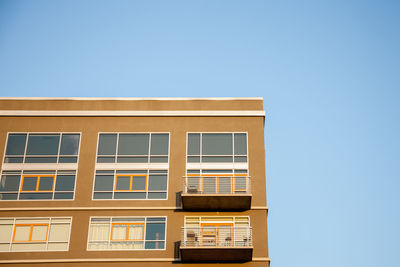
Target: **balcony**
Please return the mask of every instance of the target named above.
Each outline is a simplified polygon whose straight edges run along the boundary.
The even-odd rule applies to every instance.
[[[184,210],[245,210],[250,209],[252,196],[250,192],[250,177],[242,175],[201,175],[183,176],[183,183],[182,204]]]
[[[180,256],[182,261],[187,262],[242,262],[251,261],[253,249],[252,244],[252,231],[251,227],[234,227],[226,225],[213,225],[215,226],[193,227],[182,227],[181,234]]]

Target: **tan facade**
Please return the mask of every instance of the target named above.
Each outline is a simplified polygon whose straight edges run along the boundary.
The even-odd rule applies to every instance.
[[[0,200],[0,218],[72,218],[68,251],[48,251],[0,252],[0,263],[26,266],[32,263],[39,263],[43,266],[52,265],[84,266],[95,263],[99,266],[105,266],[111,263],[115,266],[164,266],[174,264],[186,265],[186,261],[181,261],[182,241],[190,236],[189,232],[182,233],[186,217],[249,217],[249,224],[252,230],[251,243],[234,243],[238,239],[231,229],[232,237],[224,237],[224,242],[230,242],[226,247],[220,248],[208,240],[222,235],[222,229],[209,231],[207,238],[203,229],[197,234],[206,239],[193,248],[195,252],[204,249],[219,250],[229,248],[241,250],[245,247],[251,251],[251,259],[227,261],[224,265],[269,266],[265,172],[264,127],[263,105],[261,98],[203,99],[17,99],[0,99],[0,150],[3,154],[1,166],[3,177],[6,171],[63,170],[69,169],[65,166],[76,166],[74,198],[70,200],[40,200],[34,199]],[[250,196],[251,204],[249,209],[226,208],[222,210],[209,209],[189,210],[182,208],[183,177],[187,176],[188,163],[187,159],[188,133],[245,133],[247,138],[247,163],[224,163],[222,169],[241,169],[246,165],[251,186]],[[140,246],[131,245],[130,249],[104,249],[88,250],[89,226],[90,218],[165,218],[165,245],[155,241],[149,242],[149,247],[158,249],[146,249]],[[5,163],[4,157],[7,144],[7,136],[11,133],[80,133],[79,161],[76,165],[69,163]],[[96,171],[110,169],[116,170],[120,169],[127,170],[138,168],[133,166],[155,170],[167,168],[167,199],[94,199],[94,193]],[[100,133],[164,133],[169,135],[168,163],[122,163],[96,163]],[[35,241],[32,236],[36,230],[35,226],[15,222],[12,231],[15,236],[16,227],[31,228],[31,236],[29,240],[22,239],[22,242]],[[134,222],[129,225],[123,222],[122,227],[127,225],[133,235],[134,227],[144,236],[142,223]],[[127,180],[131,187],[125,190],[135,194],[136,176],[131,175]],[[198,166],[211,166],[205,168],[218,169],[218,163],[212,162]],[[187,266],[209,266],[209,263],[195,262]],[[115,174],[113,188],[115,192],[120,181]],[[110,229],[117,233],[117,223],[110,222]],[[226,199],[215,200],[229,203],[230,192],[225,193]],[[203,194],[203,198],[210,199],[217,194]],[[138,239],[127,237],[126,243],[133,242]],[[146,181],[145,189],[149,191],[149,177]],[[222,226],[228,229],[227,224],[213,223]],[[41,191],[37,180],[37,188],[32,190]],[[24,185],[21,182],[19,195]],[[215,182],[223,178],[213,178]],[[229,187],[235,187],[230,181]]]

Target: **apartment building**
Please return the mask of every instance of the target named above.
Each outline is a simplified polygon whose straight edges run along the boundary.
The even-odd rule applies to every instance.
[[[192,266],[208,266],[212,263],[223,263],[227,266],[269,266],[267,223],[264,136],[264,114],[262,98],[0,98],[0,148],[2,152],[0,190],[0,263],[15,266],[89,266],[95,264],[99,266],[169,266],[173,264]]]

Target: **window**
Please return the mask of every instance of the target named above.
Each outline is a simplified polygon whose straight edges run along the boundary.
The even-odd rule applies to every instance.
[[[187,160],[188,163],[199,163],[236,162],[247,162],[247,133],[188,133]]]
[[[54,217],[50,218],[0,218],[0,252],[29,251],[67,251],[69,246],[69,238],[70,234],[71,218],[65,218]]]
[[[185,226],[183,229],[183,246],[190,246],[202,247],[213,246],[222,247],[233,246],[237,247],[244,246],[251,246],[251,228],[249,224],[249,217],[245,216],[227,217],[223,216],[195,217],[189,216],[185,218]]]
[[[97,170],[95,177],[93,199],[167,199],[168,170]]]
[[[250,193],[250,187],[249,178],[246,170],[235,169],[219,170],[187,170],[187,175],[185,179],[185,193],[196,194],[245,194]]]
[[[150,250],[165,249],[166,217],[92,217],[90,221],[88,243],[88,250]]]
[[[52,171],[48,170],[34,171],[27,170],[23,171],[3,171],[1,176],[0,185],[0,200],[68,200],[74,198],[75,181],[76,171]]]
[[[99,135],[97,157],[97,163],[168,163],[169,145],[169,134],[165,133],[111,133],[109,134],[103,133]]]
[[[8,136],[6,150],[4,159],[4,163],[77,163],[78,161],[80,134],[76,133],[42,133],[10,133]]]

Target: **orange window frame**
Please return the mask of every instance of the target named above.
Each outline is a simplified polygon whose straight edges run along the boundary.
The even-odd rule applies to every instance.
[[[44,242],[48,240],[49,226],[49,224],[15,224],[13,233],[13,237],[12,242],[18,243],[19,242]],[[16,242],[15,237],[16,231],[18,226],[30,226],[29,240],[17,241]],[[46,232],[46,236],[45,240],[32,240],[32,234],[34,225],[35,226],[47,226]]]
[[[55,175],[23,175],[21,185],[20,192],[54,192],[55,180]],[[41,177],[52,177],[53,179],[52,189],[50,190],[39,190],[40,181]],[[24,180],[27,177],[37,177],[36,189],[34,190],[23,190]]]
[[[114,191],[117,192],[145,192],[147,191],[148,183],[148,175],[146,174],[137,174],[133,175],[115,175],[114,187]],[[130,177],[130,185],[128,190],[117,190],[117,181],[118,177]],[[145,189],[141,190],[134,190],[133,187],[133,177],[144,177],[142,176],[146,177],[146,180]]]
[[[200,188],[201,192],[204,192],[204,177],[215,177],[215,184],[216,192],[219,192],[219,178],[222,177],[229,177],[233,180],[231,184],[231,193],[237,192],[238,191],[242,191],[246,192],[247,190],[247,180],[246,183],[246,189],[236,189],[236,177],[247,177],[247,174],[225,174],[221,175],[215,174],[187,174],[188,177],[198,177],[199,179],[199,190]]]
[[[113,241],[144,241],[145,227],[145,223],[112,223],[111,228],[111,235],[110,240]],[[142,225],[143,229],[142,235],[142,239],[129,239],[129,226],[132,225]],[[126,225],[126,239],[113,239],[113,235],[114,225]]]
[[[234,234],[234,223],[202,223],[200,224],[201,230],[201,236],[204,237],[204,235],[214,235],[216,241],[219,241],[219,232],[220,226],[230,226],[232,230],[231,233],[231,239],[233,242]],[[215,230],[209,231],[205,231],[207,230],[203,228],[206,226],[213,226]],[[203,238],[202,237],[202,242],[204,242]]]

